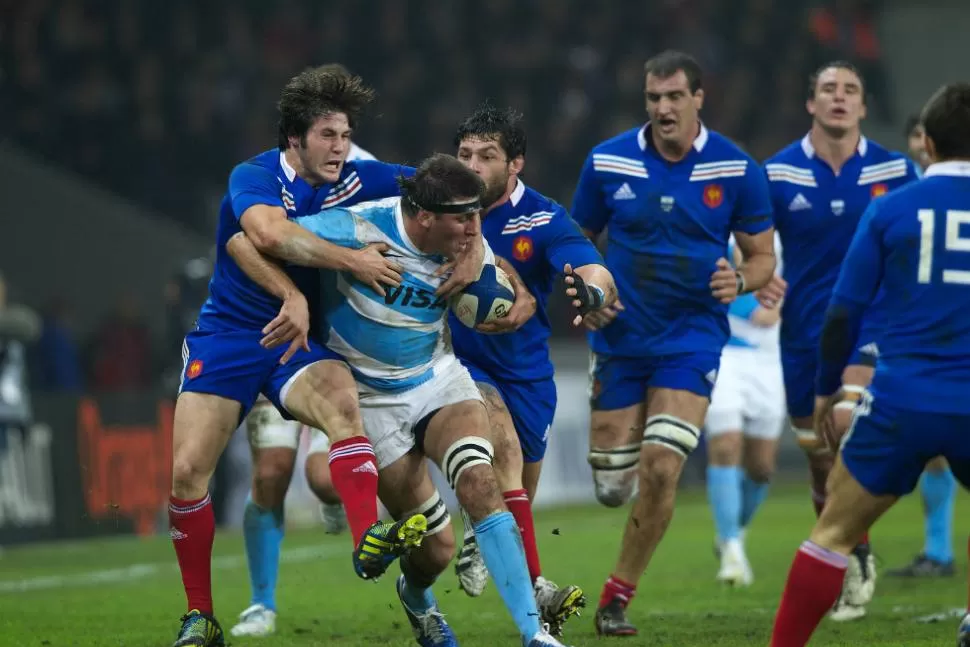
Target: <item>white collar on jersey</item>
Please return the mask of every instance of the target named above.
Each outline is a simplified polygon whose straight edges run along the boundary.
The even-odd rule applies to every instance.
[[[700,126],[700,130],[693,143],[694,149],[698,152],[702,152],[709,139],[709,132],[705,125],[701,121]],[[646,131],[650,124],[648,121],[638,133],[638,143],[642,151],[646,151],[647,149],[648,143],[646,139]]]
[[[404,217],[400,197],[394,207],[394,215],[398,232],[405,247],[410,251],[423,256],[423,252],[420,251],[409,236],[404,225]]]
[[[810,138],[810,134],[806,134],[801,141],[801,147],[806,157],[811,158],[815,156],[815,150]],[[866,137],[860,134],[860,138],[857,147],[857,151],[861,157],[865,157],[868,149],[868,141]]]
[[[289,182],[293,182],[296,176],[296,172],[294,168],[289,164],[285,157],[285,153],[281,151],[280,154],[280,164]]]
[[[517,206],[519,202],[522,198],[524,194],[526,189],[525,185],[521,180],[517,178],[517,183],[515,188],[509,197],[509,201],[513,207]]]
[[[948,161],[931,164],[924,172],[924,177],[937,176],[966,177],[970,177],[970,162],[966,161]]]

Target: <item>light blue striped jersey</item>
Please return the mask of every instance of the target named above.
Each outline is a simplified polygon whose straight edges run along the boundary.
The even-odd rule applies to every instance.
[[[336,273],[335,281],[324,280],[337,288],[325,294],[324,313],[327,329],[324,338],[329,348],[343,356],[351,367],[357,381],[372,388],[394,392],[409,390],[431,379],[442,359],[453,354],[447,320],[448,302],[435,296],[435,291],[447,277],[434,274],[447,259],[439,255],[425,254],[417,248],[406,233],[399,197],[362,203],[349,208],[333,208],[297,219],[296,223],[330,242],[346,247],[360,248],[373,243],[385,243],[390,247],[386,255],[404,268],[401,287],[386,289],[386,296],[381,296],[346,272]],[[494,263],[494,255],[483,240],[486,252],[485,263]]]

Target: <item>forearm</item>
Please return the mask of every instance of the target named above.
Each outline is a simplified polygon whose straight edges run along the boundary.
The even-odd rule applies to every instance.
[[[837,391],[841,384],[842,373],[857,342],[864,307],[858,304],[834,299],[827,311],[820,342],[818,371],[816,378],[816,392],[818,396],[826,397]]]
[[[744,293],[752,292],[761,288],[768,284],[774,274],[776,266],[776,259],[773,252],[760,252],[746,256],[737,271],[740,273],[744,281]]]
[[[611,273],[605,266],[598,264],[590,264],[579,267],[574,270],[585,282],[588,286],[599,288],[602,292],[604,297],[602,307],[606,307],[612,305],[617,299],[617,291],[614,279]]]
[[[285,300],[297,294],[301,294],[296,285],[280,266],[262,254],[244,232],[238,232],[226,244],[227,251],[244,273],[266,291],[281,300]]]
[[[257,250],[264,254],[296,265],[337,270],[350,270],[349,250],[324,239],[288,220],[281,220],[273,224],[276,229],[275,235],[267,238]]]

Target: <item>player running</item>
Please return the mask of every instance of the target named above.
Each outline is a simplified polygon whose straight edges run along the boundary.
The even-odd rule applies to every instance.
[[[624,303],[585,316],[588,326],[602,329],[592,333],[590,461],[599,500],[608,505],[622,505],[638,481],[640,488],[625,529],[618,562],[603,588],[595,621],[598,633],[608,635],[635,635],[638,629],[626,618],[626,607],[672,516],[677,484],[687,457],[697,446],[717,374],[721,351],[730,336],[726,310],[735,297],[766,285],[775,270],[770,203],[765,180],[756,162],[726,138],[707,129],[698,119],[704,97],[699,64],[686,54],[668,50],[645,64],[647,124],[597,145],[585,162],[574,198],[573,216],[592,238],[608,227],[606,259]],[[745,260],[735,270],[725,257],[732,230]]]
[[[301,219],[300,224],[318,235],[345,246],[358,247],[382,241],[403,266],[403,287],[382,298],[369,286],[344,273],[336,277],[341,298],[325,305],[329,347],[348,359],[359,385],[363,424],[374,444],[381,481],[381,499],[397,519],[419,512],[428,519],[427,538],[401,560],[402,574],[397,583],[398,595],[420,645],[457,646],[453,632],[442,615],[430,586],[450,562],[455,545],[448,512],[428,475],[425,454],[441,468],[473,524],[483,557],[526,647],[561,645],[542,628],[516,522],[504,504],[492,462],[494,454],[486,411],[474,380],[454,355],[448,338],[447,301],[433,297],[443,280],[441,269],[460,250],[474,245],[485,249],[485,264],[497,261],[481,236],[480,215],[484,183],[452,156],[436,155],[422,162],[413,178],[401,179],[402,196],[346,209],[329,210]],[[516,329],[535,312],[535,304],[509,264],[497,260],[512,276],[517,299],[508,315]],[[253,276],[268,276],[267,266],[241,235],[234,242],[233,252]],[[277,270],[271,279],[282,285],[288,278]]]
[[[456,355],[471,374],[483,396],[495,445],[494,467],[504,499],[521,532],[525,554],[540,609],[554,636],[560,634],[562,623],[586,603],[581,589],[575,585],[560,588],[542,576],[531,509],[556,407],[557,396],[548,344],[551,329],[545,306],[556,278],[563,273],[581,314],[614,303],[617,289],[599,253],[561,206],[527,186],[518,178],[524,167],[527,140],[520,115],[510,109],[503,112],[486,103],[460,125],[455,138],[458,159],[485,181],[482,233],[492,249],[514,267],[538,303],[536,315],[515,332],[502,335],[482,335],[460,324],[452,314],[450,327]],[[471,525],[466,519],[464,540],[455,569],[462,589],[471,596],[481,595],[488,577]],[[497,321],[492,331],[501,332],[501,320]]]
[[[788,412],[799,443],[808,457],[812,479],[812,498],[817,514],[825,503],[825,484],[834,459],[812,430],[812,414],[817,404],[813,390],[817,350],[825,308],[844,256],[861,215],[871,200],[917,178],[915,167],[901,154],[891,152],[861,135],[860,123],[867,113],[862,75],[849,63],[838,61],[826,64],[810,77],[807,109],[813,120],[810,132],[766,161],[765,168],[769,180],[775,223],[785,249],[788,289],[782,312],[780,343]],[[837,408],[837,423],[843,431],[847,428],[850,412],[865,386],[869,384],[879,351],[878,334],[883,319],[878,301],[859,336],[860,342],[844,368],[845,400]],[[875,582],[875,565],[866,536],[852,554],[853,559],[847,574],[845,593],[831,615],[834,620],[851,620],[865,615],[865,606],[872,598]],[[766,306],[773,307],[779,298],[773,285],[761,295]]]
[[[707,491],[716,529],[716,551],[720,557],[720,568],[716,577],[718,581],[736,586],[747,586],[753,582],[753,573],[745,551],[744,542],[747,528],[767,494],[771,478],[774,472],[779,438],[785,421],[785,401],[778,343],[779,309],[760,306],[754,294],[749,293],[738,297],[729,307],[728,314],[731,336],[721,355],[720,369],[705,422],[708,461],[707,474]],[[732,242],[730,249],[735,265],[741,262],[740,252]],[[781,274],[780,244],[776,234],[775,249],[779,258],[776,276]]]
[[[802,647],[838,597],[853,549],[876,520],[902,496],[913,491],[927,461],[941,454],[954,466],[966,466],[970,458],[970,402],[965,395],[970,376],[970,261],[970,240],[965,233],[970,217],[970,84],[962,83],[942,87],[930,99],[922,113],[928,155],[933,161],[923,181],[901,188],[870,205],[856,231],[838,277],[822,330],[816,392],[823,402],[816,410],[817,429],[829,446],[836,448],[841,440],[832,415],[843,394],[840,388],[843,367],[862,339],[866,313],[882,295],[883,329],[880,336],[880,355],[871,385],[856,407],[849,432],[843,438],[829,481],[828,500],[810,536],[796,553],[776,617],[771,643],[772,647]],[[958,645],[970,645],[970,614],[960,624]]]
[[[316,302],[319,292],[318,267],[345,268],[375,290],[400,283],[400,267],[381,255],[382,246],[350,250],[320,239],[289,220],[355,194],[364,199],[393,193],[397,169],[382,164],[359,170],[356,180],[342,173],[351,131],[360,110],[374,95],[358,78],[310,68],[289,81],[280,95],[279,147],[256,156],[233,169],[221,208],[217,237],[217,257],[208,299],[201,309],[196,329],[188,334],[183,345],[184,370],[175,412],[173,436],[173,487],[169,510],[171,532],[189,606],[175,645],[223,645],[224,635],[214,616],[211,591],[211,554],[215,526],[207,485],[227,441],[262,392],[285,416],[327,431],[333,443],[330,458],[334,486],[344,501],[358,552],[377,543],[373,572],[382,572],[386,559],[419,540],[425,519],[415,516],[392,528],[377,521],[377,478],[373,448],[361,429],[354,379],[339,356],[308,337],[307,301]],[[240,230],[247,232],[260,250],[284,262],[295,289],[269,294],[243,274],[223,247]],[[294,339],[287,349],[261,347],[264,325],[275,317],[273,327]]]
[[[956,492],[956,480],[945,459],[938,457],[928,462],[919,483],[919,487],[923,505],[925,542],[923,550],[907,565],[886,571],[887,577],[947,577],[955,575],[954,557],[952,543],[952,534],[954,507]],[[924,172],[929,162],[926,156],[923,128],[918,115],[908,117],[904,133],[907,139],[909,157]]]

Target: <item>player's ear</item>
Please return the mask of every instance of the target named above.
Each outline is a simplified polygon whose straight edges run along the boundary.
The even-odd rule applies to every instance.
[[[866,118],[867,114],[867,104],[863,98],[863,100],[860,110],[860,120],[862,120]]]
[[[927,158],[930,162],[935,163],[938,161],[936,148],[935,147],[935,143],[928,135],[924,133],[924,143],[925,153]]]
[[[521,155],[514,158],[509,162],[510,166],[510,175],[517,176],[521,173],[524,168],[525,162],[525,157]]]
[[[808,114],[814,117],[815,115],[815,103],[814,98],[810,98],[806,100],[806,110]]]
[[[705,95],[703,89],[698,89],[693,95],[693,100],[695,108],[698,112],[702,109]]]

